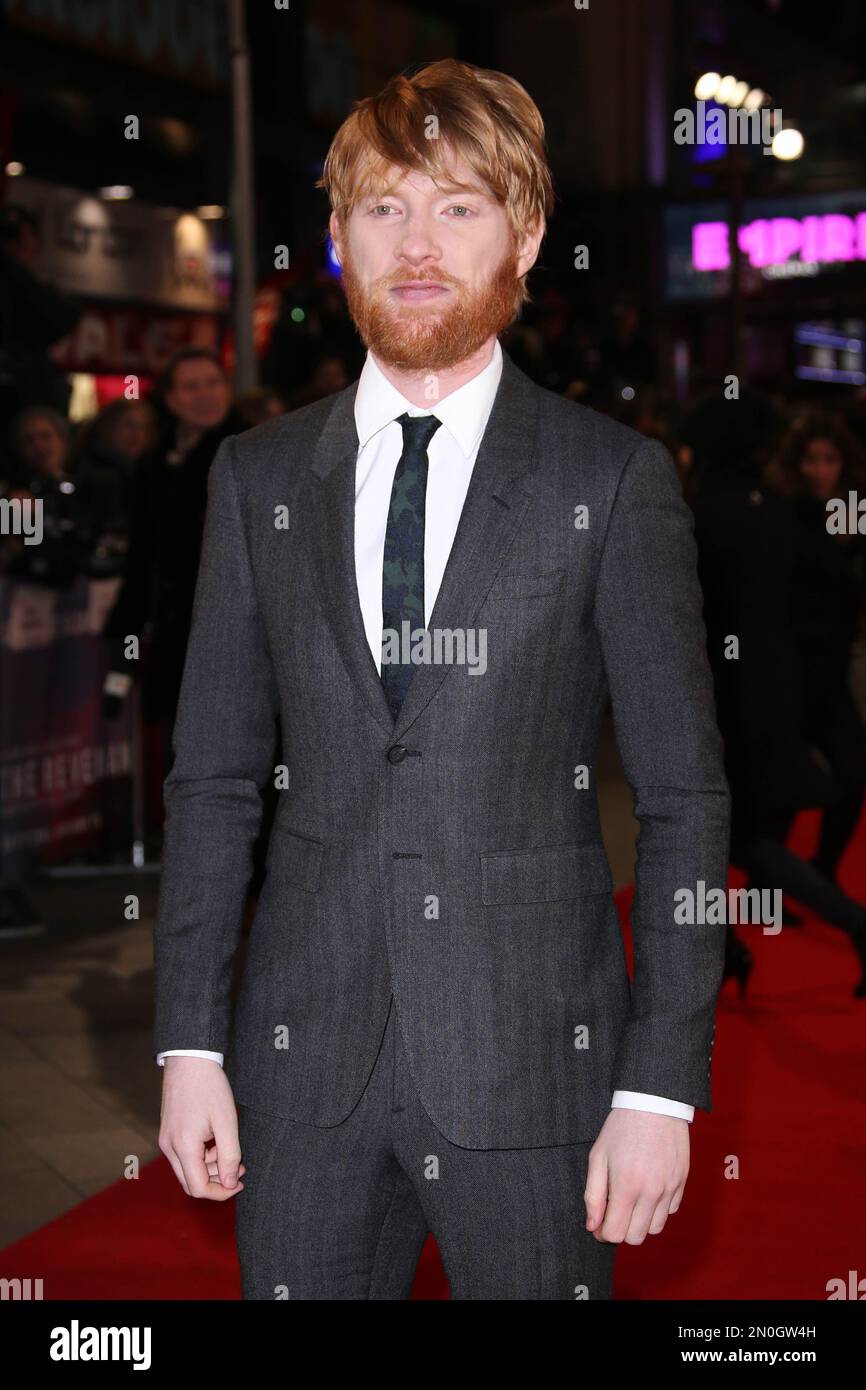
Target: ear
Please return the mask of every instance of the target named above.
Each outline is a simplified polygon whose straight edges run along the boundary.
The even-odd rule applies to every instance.
[[[339,263],[342,265],[344,258],[344,248],[343,229],[342,224],[337,216],[336,212],[332,212],[329,218],[328,228],[335,254]]]
[[[546,232],[546,224],[543,216],[539,215],[537,223],[518,243],[518,276],[522,277],[531,269],[537,259],[541,243]]]

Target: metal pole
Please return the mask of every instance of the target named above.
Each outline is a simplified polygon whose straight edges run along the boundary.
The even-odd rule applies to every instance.
[[[258,383],[258,366],[254,345],[253,323],[255,290],[255,228],[252,127],[249,54],[246,35],[244,0],[227,0],[231,70],[233,125],[231,197],[230,209],[233,247],[234,315],[236,361],[235,385],[239,392],[255,388]]]

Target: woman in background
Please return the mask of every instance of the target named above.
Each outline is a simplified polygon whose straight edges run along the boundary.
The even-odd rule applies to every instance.
[[[866,536],[828,531],[827,502],[840,497],[847,506],[849,490],[866,497],[866,467],[861,448],[840,417],[829,413],[813,413],[796,422],[784,437],[769,473],[775,487],[792,499],[798,524],[798,541],[793,573],[792,611],[800,655],[803,732],[805,741],[820,752],[842,789],[840,797],[824,810],[818,848],[812,864],[832,879],[859,820],[866,783],[866,729],[851,693],[850,678],[853,647],[861,632],[866,591]]]

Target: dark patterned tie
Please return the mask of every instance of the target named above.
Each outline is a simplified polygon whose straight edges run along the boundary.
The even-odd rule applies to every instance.
[[[442,422],[434,415],[413,416],[405,414],[397,419],[403,430],[403,450],[394,475],[385,539],[383,569],[383,640],[392,634],[394,645],[390,661],[387,647],[382,650],[381,678],[391,713],[396,721],[414,671],[412,662],[393,659],[405,655],[404,646],[411,651],[411,633],[425,626],[424,569],[425,506],[428,464],[427,446]],[[403,622],[408,622],[409,641],[403,644]]]

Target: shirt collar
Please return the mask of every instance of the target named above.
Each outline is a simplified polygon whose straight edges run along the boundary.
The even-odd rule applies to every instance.
[[[354,417],[360,447],[364,446],[376,433],[405,412],[413,416],[434,413],[454,439],[467,459],[472,457],[484,432],[498,387],[502,370],[502,350],[497,337],[490,362],[476,376],[428,408],[418,407],[408,401],[385,376],[368,350],[359,380],[354,403]]]

